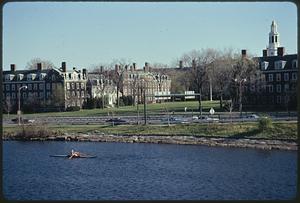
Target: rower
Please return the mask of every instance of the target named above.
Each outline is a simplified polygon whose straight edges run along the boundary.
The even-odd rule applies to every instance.
[[[74,157],[79,157],[80,155],[80,153],[79,152],[75,152],[72,148],[71,152],[71,156],[68,158],[71,159]]]

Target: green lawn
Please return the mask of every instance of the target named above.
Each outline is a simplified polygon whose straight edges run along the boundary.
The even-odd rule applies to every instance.
[[[140,134],[145,135],[153,134],[162,135],[186,135],[214,137],[246,138],[255,138],[276,139],[280,139],[297,140],[297,123],[289,123],[273,122],[273,128],[263,131],[258,130],[257,123],[224,124],[195,124],[163,126],[143,125],[120,125],[116,126],[106,125],[61,125],[37,126],[36,129],[42,128],[53,133],[57,134],[68,133],[96,133],[115,134],[138,135]],[[12,127],[3,127],[4,135],[7,134],[15,133],[21,130],[21,128]],[[25,129],[31,130],[33,128],[29,126],[25,126]]]
[[[26,114],[27,117],[42,116],[100,116],[107,115],[112,113],[115,115],[137,115],[137,106],[124,106],[122,107],[116,108],[94,109],[89,110],[83,109],[79,111],[69,112],[60,112],[42,113],[30,114]],[[150,114],[165,113],[166,111],[171,112],[184,112],[184,108],[187,107],[187,112],[198,112],[198,101],[187,101],[185,102],[170,102],[151,104],[147,104],[147,113]],[[216,112],[220,111],[219,106],[219,101],[203,101],[202,103],[204,112],[208,112],[212,106]],[[139,108],[140,115],[144,110],[144,105],[140,103]],[[11,115],[11,117],[15,117],[17,115]],[[4,118],[8,115],[3,114]]]

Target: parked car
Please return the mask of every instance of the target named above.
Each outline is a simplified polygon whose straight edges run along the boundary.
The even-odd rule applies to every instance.
[[[256,119],[261,118],[259,116],[255,114],[251,114],[251,115],[246,116],[246,118]]]
[[[186,119],[175,117],[171,117],[169,118],[165,118],[161,120],[163,123],[177,124],[181,123],[182,124],[189,123]]]
[[[113,119],[109,119],[104,122],[106,122],[110,123],[114,125],[117,125],[129,123],[127,121],[120,118],[111,118]]]
[[[199,120],[203,122],[218,122],[219,120],[219,118],[216,118],[203,115],[199,115],[201,116],[198,116],[198,120]]]
[[[26,119],[21,117],[20,119],[20,123],[24,124],[33,123],[36,121],[33,119]],[[18,118],[15,118],[11,120],[12,122],[17,123],[18,123]]]

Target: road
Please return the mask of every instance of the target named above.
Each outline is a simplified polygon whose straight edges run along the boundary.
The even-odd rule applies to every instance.
[[[216,116],[216,115],[212,116],[218,121],[211,121],[205,120],[195,119],[190,115],[174,115],[178,119],[173,121],[170,118],[174,116],[170,115],[168,122],[168,115],[151,115],[147,117],[147,123],[155,125],[162,124],[166,124],[171,123],[169,124],[190,123],[207,123],[216,122],[220,123],[243,122],[255,122],[259,119],[251,118],[240,118],[237,116],[232,117],[231,119],[229,115]],[[90,117],[34,117],[30,117],[30,119],[34,119],[36,124],[54,124],[58,125],[63,124],[76,125],[109,124],[105,121],[113,117],[106,116]],[[135,116],[119,116],[117,117],[128,122],[125,124],[137,124],[138,119],[140,124],[144,124],[144,117],[140,115],[139,119]],[[274,116],[269,116],[272,120],[277,121],[297,121],[297,116],[278,116],[272,115]],[[3,125],[15,125],[16,123],[6,118],[3,121]]]

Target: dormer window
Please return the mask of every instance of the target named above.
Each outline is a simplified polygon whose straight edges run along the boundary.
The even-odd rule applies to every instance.
[[[8,74],[6,75],[5,76],[5,80],[8,81],[13,80],[14,76],[13,74]]]
[[[18,80],[22,80],[24,78],[24,74],[18,74]]]
[[[262,62],[261,63],[261,70],[267,70],[269,63],[270,62],[264,61]]]
[[[27,80],[32,81],[30,80],[35,80],[36,76],[36,74],[35,74],[31,73],[33,74],[28,74],[27,76]]]
[[[294,59],[292,62],[292,67],[293,69],[298,68],[298,64],[297,59]]]
[[[39,80],[43,80],[45,78],[46,74],[47,73],[40,73],[39,76]]]
[[[284,69],[284,67],[286,63],[286,61],[279,60],[281,61],[276,61],[275,64],[275,68],[276,70],[280,69]]]

